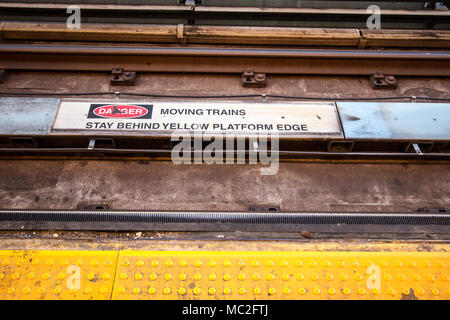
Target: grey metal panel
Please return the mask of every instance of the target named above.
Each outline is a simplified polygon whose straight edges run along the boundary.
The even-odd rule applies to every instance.
[[[396,103],[388,102],[378,103],[356,102],[338,102],[337,105],[346,139],[385,139],[408,140],[446,140],[450,141],[450,103]]]
[[[59,99],[53,98],[0,98],[0,135],[43,135],[49,133],[52,123],[59,105]]]

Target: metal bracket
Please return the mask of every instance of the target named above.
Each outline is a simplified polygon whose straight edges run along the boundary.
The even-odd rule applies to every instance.
[[[330,152],[350,152],[353,150],[354,142],[352,141],[329,141],[327,147],[327,151]]]
[[[408,153],[413,152],[418,154],[422,156],[423,152],[431,152],[434,145],[434,143],[432,142],[410,142],[405,145],[405,152]]]
[[[178,0],[178,4],[180,5],[191,6],[195,7],[197,5],[201,5],[203,1],[204,0]]]
[[[115,142],[113,138],[92,138],[89,140],[88,149],[88,150],[92,150],[96,148],[113,149],[115,148]]]
[[[264,206],[256,205],[252,205],[249,207],[249,211],[256,212],[280,212],[281,210],[280,206]]]
[[[397,82],[396,78],[392,75],[385,75],[381,72],[376,72],[370,76],[370,84],[373,89],[393,89],[397,88]]]
[[[266,85],[266,74],[264,73],[256,73],[252,70],[249,69],[242,72],[242,85],[245,87],[265,87]]]
[[[120,67],[116,67],[112,69],[112,71],[110,80],[110,84],[115,85],[134,85],[135,83],[136,76],[136,72],[131,72],[125,71]]]

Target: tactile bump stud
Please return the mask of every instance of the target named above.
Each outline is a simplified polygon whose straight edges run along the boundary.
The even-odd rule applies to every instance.
[[[106,294],[108,290],[106,287],[102,286],[99,290],[99,293],[102,294]]]
[[[150,274],[149,278],[151,278],[149,279],[153,281],[156,280],[158,278],[157,274],[153,273],[151,274]]]
[[[313,281],[317,281],[319,279],[319,275],[317,274],[313,274],[312,273],[311,278]]]
[[[215,262],[217,261],[212,260],[210,261],[209,262],[209,266],[211,267],[215,267],[217,263]]]
[[[345,265],[346,265],[344,261],[339,261],[338,264],[339,267],[345,267]]]
[[[5,274],[4,273],[0,273],[0,280],[4,279],[5,278]]]
[[[67,266],[69,263],[70,262],[66,259],[64,259],[59,263],[63,266]],[[35,260],[34,261],[33,259],[32,264],[36,263],[34,264],[39,264],[39,261]]]
[[[413,276],[413,280],[418,281],[421,279],[420,275],[416,274]]]
[[[252,266],[255,267],[259,267],[260,266],[260,262],[255,260],[255,261],[252,262]]]
[[[58,273],[57,278],[59,280],[61,280],[65,278],[65,274],[62,272],[60,273]]]
[[[7,289],[7,294],[13,294],[15,292],[15,288],[11,287]]]
[[[232,263],[230,262],[232,261],[226,260],[225,260],[223,264],[225,267],[230,267]]]
[[[111,275],[109,273],[105,273],[102,275],[102,279],[105,280],[109,280],[107,279],[111,278]]]
[[[395,290],[392,288],[388,288],[387,292],[389,293],[387,294],[394,295],[395,295]]]
[[[345,281],[349,278],[348,277],[346,274],[342,274],[341,273],[340,278],[342,281]]]
[[[241,295],[247,294],[245,293],[247,292],[246,289],[241,287],[241,288],[238,289],[238,293]]]
[[[196,295],[199,295],[201,293],[201,289],[197,287],[193,289],[193,293]]]
[[[94,259],[92,261],[91,259],[90,265],[94,267],[98,265],[98,261]]]
[[[16,261],[17,266],[22,266],[24,262],[24,260],[22,259]]]
[[[156,288],[152,287],[151,286],[148,290],[148,294],[153,295],[156,293]]]
[[[405,295],[409,295],[410,291],[408,288],[404,288],[402,291],[403,294]]]
[[[440,293],[439,289],[435,288],[431,288],[433,289],[431,291],[434,296],[438,296]]]
[[[187,279],[187,275],[185,274],[181,274],[180,273],[179,278],[181,281],[185,281]]]
[[[290,288],[286,287],[283,289],[283,293],[286,295],[290,295],[292,292],[292,290]]]
[[[171,289],[167,287],[166,286],[163,290],[163,294],[168,295],[171,293]]]
[[[168,281],[172,279],[174,277],[170,274],[165,274],[164,277],[165,280]]]
[[[143,278],[143,274],[139,273],[138,273],[136,274],[135,275],[135,280],[142,280]]]
[[[391,275],[386,273],[384,276],[384,280],[389,281],[392,279]]]
[[[31,291],[32,290],[28,287],[24,287],[22,291],[24,295],[25,293],[26,295],[30,293]]]
[[[344,288],[342,291],[344,295],[349,295],[351,292],[349,288]]]
[[[283,274],[282,277],[281,277],[283,281],[288,281],[290,279],[290,275],[288,274]]]
[[[112,265],[112,261],[108,259],[109,260],[105,260],[104,264],[106,265],[104,266],[111,266]]]
[[[122,261],[122,265],[124,266],[128,266],[130,264],[129,260],[126,259]]]
[[[306,289],[304,288],[300,288],[299,287],[298,292],[300,295],[304,295],[306,293]]]
[[[406,276],[404,274],[400,274],[399,273],[398,278],[400,281],[405,281],[406,280]]]
[[[196,260],[194,263],[194,264],[196,267],[200,267],[202,264],[203,263],[199,260]]]
[[[299,274],[296,276],[297,280],[301,281],[304,280],[304,275],[303,274]]]
[[[180,261],[180,266],[182,267],[186,267],[188,264],[189,263],[185,260],[181,260],[183,261]]]
[[[331,266],[331,262],[329,261],[325,261],[323,264],[324,267],[330,267]]]
[[[140,294],[141,290],[142,289],[138,287],[134,287],[136,288],[133,288],[132,292],[134,293],[132,294],[138,295],[136,294]]]
[[[8,266],[9,265],[9,261],[7,260],[3,260],[2,262],[2,266]]]
[[[423,295],[425,294],[425,290],[421,288],[417,289],[416,292],[417,294],[422,296]]]
[[[271,295],[275,295],[276,293],[276,289],[274,288],[269,288],[268,292],[270,296]]]
[[[208,289],[208,294],[210,295],[214,295],[216,293],[216,289],[212,287]]]
[[[20,274],[19,273],[15,273],[10,277],[14,280],[18,280],[20,278]]]
[[[158,266],[159,262],[157,260],[153,260],[152,262],[151,260],[151,266],[154,267]]]
[[[262,291],[261,290],[260,288],[254,288],[253,290],[253,294],[256,295],[260,295]]]
[[[179,288],[178,293],[178,294],[183,295],[187,294],[186,293],[186,289],[182,287],[183,288]]]
[[[201,274],[197,273],[194,275],[194,279],[196,280],[200,280],[202,278]]]
[[[258,274],[256,273],[252,275],[252,279],[256,281],[259,280],[260,280],[261,276]]]
[[[319,295],[321,292],[320,288],[317,288],[317,287],[313,289],[313,293],[316,295]]]
[[[79,266],[83,265],[83,260],[80,259],[76,261],[76,265]]]
[[[120,279],[122,280],[126,280],[128,277],[129,276],[125,273],[121,273],[120,275]]]
[[[226,295],[230,295],[232,292],[233,291],[229,288],[224,288],[224,294]]]
[[[329,274],[326,274],[325,278],[327,278],[325,279],[329,281],[333,280],[334,276],[333,278],[333,275],[328,273]]]
[[[330,295],[335,295],[336,294],[336,290],[334,288],[330,288],[329,287],[328,292]]]
[[[295,264],[296,267],[302,267],[303,266],[303,262],[299,260],[297,260]]]
[[[217,276],[214,274],[210,274],[208,277],[210,281],[212,281],[216,280]]]
[[[229,274],[225,274],[223,277],[223,278],[225,281],[229,281],[231,279],[231,275]]]
[[[166,262],[166,266],[169,267],[173,266],[173,264],[174,264],[172,260],[167,260]]]
[[[311,267],[317,267],[318,263],[315,261],[311,261],[310,264]]]
[[[38,293],[41,294],[41,295],[46,293],[46,288],[42,287],[41,286],[38,290]]]
[[[238,276],[238,279],[241,281],[245,280],[246,277],[245,274],[240,273]]]
[[[95,274],[91,273],[89,273],[87,277],[89,281],[90,280],[93,280],[95,278]]]
[[[441,276],[441,279],[446,282],[450,280],[450,277],[446,274],[445,274]]]
[[[240,260],[238,263],[239,268],[240,267],[244,267],[246,265],[245,261]]]
[[[136,263],[137,266],[140,267],[144,266],[145,262],[142,260],[138,260]]]
[[[42,275],[42,279],[44,280],[48,280],[50,278],[50,274],[49,273],[45,273]]]
[[[270,260],[269,259],[266,263],[267,266],[269,267],[273,267],[274,266],[274,262]]]
[[[366,294],[366,290],[363,288],[359,288],[358,290],[358,294],[363,295],[365,295]]]
[[[381,293],[380,289],[374,288],[373,290],[372,288],[372,293],[375,295],[379,295]]]
[[[92,293],[93,290],[91,289],[93,288],[87,287],[84,291],[85,294],[89,294]]]

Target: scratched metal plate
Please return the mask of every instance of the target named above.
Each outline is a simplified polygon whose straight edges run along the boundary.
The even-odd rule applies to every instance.
[[[406,140],[450,140],[450,103],[399,103],[387,102],[379,103],[357,102],[338,102],[337,105],[346,139],[383,139]]]
[[[59,99],[51,98],[0,98],[0,135],[43,135],[48,134],[57,110],[59,103]]]

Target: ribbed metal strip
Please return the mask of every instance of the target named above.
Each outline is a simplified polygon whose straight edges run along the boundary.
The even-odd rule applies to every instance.
[[[398,213],[277,213],[256,213],[234,212],[148,212],[126,211],[35,211],[1,210],[0,215],[0,222],[10,221],[65,222],[132,222],[155,223],[209,223],[282,224],[344,224],[367,225],[450,225],[450,214]]]

